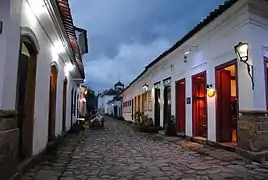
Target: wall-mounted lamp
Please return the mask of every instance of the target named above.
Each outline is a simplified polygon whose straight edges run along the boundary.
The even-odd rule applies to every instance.
[[[215,89],[211,86],[214,86],[212,84],[208,84],[207,87],[208,91],[207,89],[207,96],[210,97],[214,97],[216,93]]]
[[[252,88],[254,91],[254,86],[255,86],[254,82],[253,73],[253,65],[252,65],[247,62],[248,60],[248,54],[249,44],[247,43],[240,42],[233,48],[235,49],[235,53],[236,53],[240,61],[246,64],[247,66],[248,75],[250,76],[252,84]]]
[[[145,83],[143,86],[143,89],[146,93],[148,90],[148,85]]]

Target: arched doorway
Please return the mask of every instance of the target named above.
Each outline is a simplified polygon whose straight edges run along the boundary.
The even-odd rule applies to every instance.
[[[52,141],[55,137],[55,133],[56,115],[56,106],[57,88],[57,81],[58,71],[55,65],[53,65],[52,67],[51,65],[50,80],[50,85],[49,102],[49,116],[48,133],[48,141]]]
[[[62,132],[65,132],[66,130],[66,104],[67,88],[67,78],[65,78],[63,84],[63,94],[62,109]]]
[[[36,77],[37,56],[38,52],[33,40],[28,36],[23,35],[21,38],[20,52],[18,64],[17,79],[17,87],[16,104],[16,108],[18,112],[18,117],[19,139],[19,159],[22,160],[32,156],[33,140],[34,116],[35,95]]]

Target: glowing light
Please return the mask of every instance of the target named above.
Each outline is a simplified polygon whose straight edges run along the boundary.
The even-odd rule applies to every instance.
[[[209,89],[208,89],[207,93],[208,97],[214,97],[216,93],[215,89],[211,88]]]
[[[40,15],[41,17],[46,11],[46,7],[43,0],[30,0],[29,3],[31,7],[31,8],[34,12],[34,14],[38,16],[38,19]]]
[[[64,47],[61,41],[57,41],[55,42],[54,43],[54,51],[58,53],[59,54],[63,53],[64,51]]]
[[[65,67],[66,67],[66,70],[70,72],[73,71],[74,67],[75,66],[71,63],[67,63]]]
[[[191,52],[189,51],[187,51],[183,54],[186,55],[187,55]]]
[[[242,61],[246,62],[248,59],[248,50],[249,46],[248,43],[244,43],[240,42],[235,46],[235,51],[237,55],[240,59]]]

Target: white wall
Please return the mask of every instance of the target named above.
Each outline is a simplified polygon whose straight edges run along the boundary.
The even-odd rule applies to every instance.
[[[171,77],[172,83],[172,114],[175,114],[175,81],[186,78],[186,97],[192,97],[192,91],[191,76],[206,70],[207,80],[207,84],[213,84],[215,89],[215,67],[222,64],[237,58],[234,52],[234,47],[239,41],[244,42],[249,42],[250,46],[249,63],[253,63],[255,72],[256,89],[252,91],[251,86],[251,82],[247,73],[246,65],[238,61],[238,74],[239,96],[239,110],[258,109],[262,109],[266,108],[264,81],[264,72],[262,47],[268,45],[268,32],[267,34],[268,26],[267,19],[262,19],[263,23],[261,27],[249,20],[250,14],[248,8],[245,4],[246,1],[240,1],[236,4],[190,39],[171,53],[155,64],[130,87],[124,93],[124,102],[128,99],[142,93],[142,85],[145,83],[149,84],[149,89],[153,89],[153,84],[157,82],[161,81],[161,105],[160,112],[161,124],[163,124],[163,88],[162,81],[166,78]],[[215,97],[207,99],[208,107],[208,139],[212,141],[216,141],[216,124]],[[186,106],[186,135],[192,136],[192,103]],[[184,53],[190,49],[193,49],[188,56],[188,62],[184,64]],[[154,109],[150,116],[154,119]],[[152,95],[152,100],[154,100],[154,89]],[[259,22],[261,20],[257,18]]]
[[[20,13],[21,5],[21,1],[11,0],[1,0],[0,13],[0,21],[3,21],[3,32],[0,36],[0,52],[1,56],[0,67],[0,109],[15,110],[16,88],[16,84],[17,74],[9,72],[16,72],[18,64],[19,46],[20,32],[20,28],[19,24],[21,15]]]
[[[60,41],[59,36],[56,31],[54,27],[50,17],[45,18],[45,14],[41,14],[37,15],[30,7],[26,0],[23,0],[22,11],[21,26],[30,28],[33,31],[37,38],[40,48],[37,59],[37,68],[36,81],[35,100],[34,123],[34,134],[33,149],[33,153],[36,154],[43,150],[46,146],[47,143],[48,129],[49,97],[50,67],[52,63],[57,64],[58,70],[57,88],[56,111],[56,127],[55,125],[56,133],[55,131],[56,137],[62,133],[62,103],[63,81],[66,76],[68,81],[67,88],[67,95],[66,118],[66,130],[70,129],[71,125],[71,89],[74,88],[76,89],[76,84],[72,81],[72,77],[70,73],[66,71],[64,62],[69,62],[68,55],[64,51],[59,55],[54,51],[55,49],[54,39],[56,38],[56,41]],[[49,34],[44,27],[44,23],[46,23],[46,27],[50,30]]]

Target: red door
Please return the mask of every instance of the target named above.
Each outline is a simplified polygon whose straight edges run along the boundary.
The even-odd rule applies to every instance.
[[[192,76],[192,100],[193,104],[192,107],[193,107],[192,114],[193,122],[192,126],[193,130],[193,136],[195,136],[207,138],[207,110],[206,91],[206,73],[205,72]]]
[[[176,82],[176,114],[177,128],[177,132],[181,133],[185,133],[185,107],[186,109],[185,101],[186,97],[185,90],[185,79],[179,80],[181,81]]]
[[[231,76],[230,71],[222,70],[218,70],[217,75],[217,102],[218,106],[217,107],[218,111],[217,115],[218,127],[218,140],[222,142],[231,142],[232,140],[232,123],[231,104]]]

